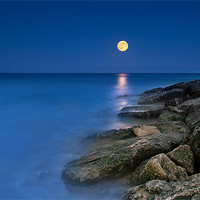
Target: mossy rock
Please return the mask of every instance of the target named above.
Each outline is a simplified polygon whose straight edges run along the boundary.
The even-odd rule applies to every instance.
[[[158,119],[160,122],[171,121],[184,121],[184,117],[181,115],[177,113],[166,110],[160,115],[159,115]]]
[[[88,155],[76,160],[71,162],[66,165],[64,171],[63,169],[62,177],[65,182],[70,182],[74,184],[91,184],[96,183],[100,181],[107,180],[124,176],[129,174],[143,161],[157,154],[164,152],[168,152],[178,145],[181,141],[183,137],[183,134],[177,133],[161,134],[163,133],[157,133],[141,137],[137,137],[129,139],[119,141],[107,146],[105,146]]]

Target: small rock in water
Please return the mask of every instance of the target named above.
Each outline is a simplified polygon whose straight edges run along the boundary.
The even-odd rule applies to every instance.
[[[47,170],[39,170],[36,174],[36,176],[40,179],[44,178],[49,175],[49,171]]]

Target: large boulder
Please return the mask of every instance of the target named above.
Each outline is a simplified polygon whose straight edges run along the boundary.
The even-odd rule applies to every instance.
[[[130,117],[146,119],[151,118],[156,118],[162,113],[164,108],[164,104],[151,104],[147,105],[141,105],[126,107],[122,108],[119,114],[117,115],[120,117]]]
[[[136,136],[140,137],[143,136],[155,133],[160,133],[159,129],[155,126],[147,125],[143,125],[138,127],[133,127],[132,130]]]
[[[184,122],[182,121],[167,121],[163,122],[159,122],[152,125],[156,126],[159,129],[161,133],[171,133],[173,132],[186,134],[187,132],[188,131],[186,126]]]
[[[200,108],[200,98],[194,98],[196,99],[192,99],[188,100],[177,106],[179,109],[183,110],[188,114],[193,112]]]
[[[163,89],[159,91],[153,93],[145,92],[140,96],[138,103],[141,104],[157,103],[164,102],[164,103],[171,99],[178,98],[186,98],[187,96],[184,92],[184,90],[180,88],[175,88],[173,89],[167,90]]]
[[[143,174],[140,176],[149,177],[149,180],[159,179],[162,180],[171,181],[184,180],[188,177],[185,169],[179,166],[178,166],[165,155],[167,154],[162,153],[153,157],[149,160],[145,166],[145,168]]]
[[[200,86],[200,80],[195,80],[197,81],[184,82],[176,84],[163,88],[158,88],[151,90],[146,91],[140,95],[140,97],[138,103],[141,104],[158,103],[163,102],[165,103],[176,98],[182,99],[185,100],[189,98],[195,98],[200,96],[200,90],[199,92]]]
[[[164,112],[159,115],[158,120],[162,122],[169,121],[183,121],[184,119],[184,117],[182,115],[175,112],[169,111],[170,110],[165,110]]]
[[[157,133],[141,137],[137,137],[119,141],[114,143],[111,145],[105,146],[90,154],[81,158],[71,162],[66,165],[64,171],[63,169],[62,177],[64,181],[68,181],[75,184],[89,184],[96,183],[100,181],[108,179],[121,177],[130,173],[143,161],[159,153],[168,152],[178,145],[181,141],[183,137],[183,134],[177,133],[169,133],[167,134]]]
[[[91,146],[96,149],[103,146],[108,145],[112,143],[117,141],[124,140],[135,137],[136,136],[132,130],[132,128],[124,128],[122,129],[113,129],[106,131],[95,134],[87,137],[82,140],[82,144],[83,143],[87,145],[89,144]]]
[[[193,128],[198,125],[200,124],[200,108],[196,110],[188,115],[185,120],[189,128]]]
[[[166,154],[162,153],[155,156],[148,160],[142,162],[131,174],[129,179],[129,183],[132,185],[136,185],[144,183],[151,180],[158,179],[168,181],[184,180],[188,177],[187,173],[185,169],[175,164]]]
[[[190,146],[188,145],[181,145],[179,146],[172,151],[168,153],[167,154],[167,155],[173,162],[182,167],[186,169],[189,174],[194,174],[194,155]]]
[[[188,180],[180,181],[176,181],[168,182],[161,180],[153,180],[141,185],[130,188],[123,196],[122,199],[125,200],[141,200],[139,199],[148,200],[146,199],[153,200],[179,200],[177,199],[187,200],[191,199],[193,200],[197,199],[200,193],[200,174],[196,174],[186,179]]]
[[[195,160],[195,170],[198,172],[200,172],[200,126],[196,126],[193,130],[192,128],[191,131],[187,134],[189,135],[186,135],[183,141],[183,144],[188,144],[191,148],[194,154]]]

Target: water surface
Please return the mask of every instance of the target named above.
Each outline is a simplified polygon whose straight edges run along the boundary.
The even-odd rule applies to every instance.
[[[115,181],[88,187],[65,186],[60,178],[63,167],[68,162],[78,158],[86,152],[88,149],[80,144],[81,139],[97,132],[114,128],[121,128],[141,123],[141,121],[136,119],[124,120],[117,118],[116,115],[123,106],[135,105],[137,102],[137,95],[147,89],[169,85],[177,82],[200,79],[200,74],[0,74],[0,158],[1,162],[0,169],[0,199],[85,199],[117,199],[121,193],[125,190],[125,186],[122,181]]]

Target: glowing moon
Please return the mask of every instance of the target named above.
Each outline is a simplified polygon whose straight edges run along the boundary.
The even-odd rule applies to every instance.
[[[128,48],[128,43],[125,41],[120,41],[117,45],[118,50],[122,51],[126,51]]]

